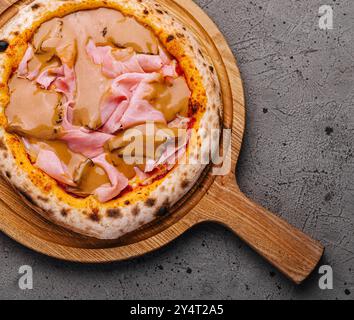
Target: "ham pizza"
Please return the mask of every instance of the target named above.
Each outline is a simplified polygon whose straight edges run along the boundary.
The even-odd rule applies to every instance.
[[[23,7],[0,31],[0,169],[3,176],[32,208],[51,221],[80,234],[101,239],[116,239],[145,225],[157,218],[168,214],[173,206],[189,192],[207,166],[212,143],[218,141],[220,135],[212,133],[221,128],[222,106],[220,87],[215,69],[206,52],[187,27],[157,1],[149,0],[50,0],[37,0]]]

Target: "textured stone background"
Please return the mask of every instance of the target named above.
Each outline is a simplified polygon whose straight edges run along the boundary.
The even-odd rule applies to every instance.
[[[244,147],[238,169],[238,178],[242,190],[252,198],[324,243],[327,249],[323,262],[332,266],[335,274],[334,291],[321,291],[318,286],[318,271],[304,285],[297,287],[285,279],[230,232],[216,225],[205,225],[197,227],[163,250],[133,261],[101,266],[86,266],[56,261],[32,252],[15,243],[4,235],[0,235],[0,298],[110,298],[133,299],[145,298],[160,299],[164,298],[243,299],[325,299],[329,298],[354,299],[354,188],[352,182],[354,178],[354,89],[354,2],[350,0],[323,1],[313,0],[197,0],[214,20],[225,35],[238,59],[245,84],[248,109],[248,121]],[[335,13],[334,29],[328,32],[318,29],[318,9],[321,4],[332,4]],[[34,268],[34,291],[23,292],[18,289],[18,268],[26,263]]]

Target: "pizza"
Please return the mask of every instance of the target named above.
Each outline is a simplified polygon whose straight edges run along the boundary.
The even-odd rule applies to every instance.
[[[0,31],[0,170],[3,176],[28,204],[47,219],[80,234],[101,239],[116,239],[170,213],[172,207],[190,191],[206,168],[212,152],[210,146],[219,140],[218,130],[221,126],[222,112],[221,92],[215,68],[203,47],[188,28],[156,0],[140,0],[37,0],[21,7],[18,13]]]

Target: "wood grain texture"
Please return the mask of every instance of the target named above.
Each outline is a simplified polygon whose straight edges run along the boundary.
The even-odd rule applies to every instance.
[[[128,259],[139,256],[160,248],[173,240],[198,223],[212,221],[223,224],[232,230],[277,268],[296,283],[301,283],[313,270],[322,256],[324,248],[319,243],[245,197],[236,185],[235,169],[227,176],[215,178],[208,169],[199,182],[186,198],[178,203],[169,217],[154,222],[133,233],[114,241],[103,241],[81,236],[54,225],[35,213],[4,181],[0,179],[0,227],[3,232],[24,245],[38,252],[60,259],[89,263],[101,263]],[[208,52],[215,64],[222,88],[225,115],[224,124],[225,128],[232,128],[232,149],[231,158],[232,168],[235,168],[241,147],[245,124],[245,108],[244,95],[241,77],[233,55],[222,34],[206,14],[192,0],[159,0],[176,16],[189,27]],[[0,10],[4,12],[0,16],[0,26],[17,12],[17,7],[28,0],[22,1],[0,0]]]

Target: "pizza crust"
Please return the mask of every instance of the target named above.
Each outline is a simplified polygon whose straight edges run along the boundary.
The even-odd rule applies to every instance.
[[[4,129],[5,120],[4,111],[8,101],[7,81],[23,56],[27,43],[38,26],[45,21],[55,16],[62,16],[78,10],[108,7],[120,10],[123,14],[132,15],[140,22],[151,28],[168,50],[179,62],[185,73],[187,81],[192,91],[192,103],[197,111],[197,138],[191,141],[187,153],[190,163],[196,163],[197,149],[208,150],[210,139],[219,140],[218,136],[212,135],[212,129],[220,129],[222,108],[220,84],[214,66],[203,49],[188,29],[184,26],[169,12],[155,0],[113,0],[109,1],[97,0],[84,1],[37,0],[26,6],[0,30],[0,38],[8,41],[10,45],[6,52],[0,54],[0,170],[2,174],[20,195],[38,212],[51,221],[81,234],[101,239],[116,239],[141,227],[157,218],[168,214],[172,206],[190,191],[206,167],[205,164],[179,164],[166,177],[145,187],[141,187],[116,200],[103,204],[92,197],[77,199],[67,194],[48,176],[31,165],[26,156],[24,148],[18,137],[8,134]]]

